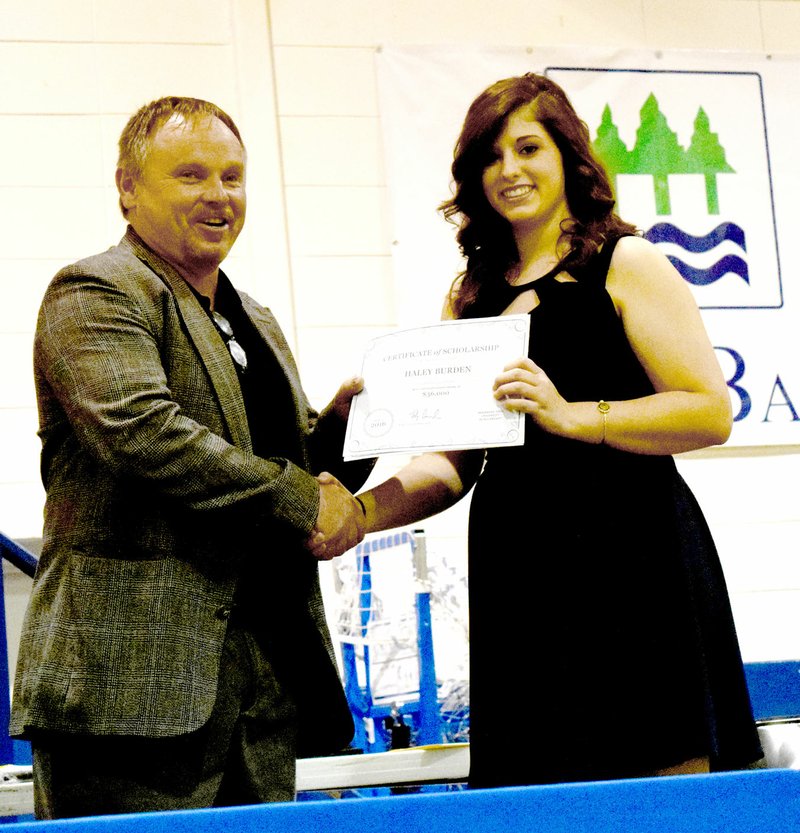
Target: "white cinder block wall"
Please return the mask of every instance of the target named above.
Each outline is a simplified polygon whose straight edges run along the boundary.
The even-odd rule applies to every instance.
[[[249,221],[226,267],[234,282],[274,309],[295,348],[309,395],[317,406],[325,404],[342,378],[358,370],[357,355],[366,339],[396,324],[391,256],[392,233],[383,166],[374,55],[382,45],[611,46],[626,49],[686,49],[800,53],[800,2],[793,0],[565,0],[339,0],[67,0],[0,0],[0,195],[0,247],[2,387],[0,393],[0,530],[17,539],[40,536],[43,495],[38,479],[38,446],[30,353],[37,306],[46,283],[60,265],[113,244],[124,231],[113,186],[117,135],[130,112],[149,99],[171,93],[210,98],[229,111],[241,126],[249,152]],[[776,449],[722,449],[684,457],[679,464],[703,505],[716,536],[731,589],[745,659],[800,658],[800,446]],[[426,523],[431,547],[463,558],[465,506]],[[18,614],[16,607],[8,613],[13,665]],[[378,474],[389,473],[396,461],[382,460]],[[442,293],[453,276],[442,275]]]

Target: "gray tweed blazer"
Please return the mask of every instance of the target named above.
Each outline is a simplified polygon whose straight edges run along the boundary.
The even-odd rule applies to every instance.
[[[193,731],[207,720],[215,699],[219,661],[237,583],[246,565],[263,568],[264,586],[257,589],[264,611],[289,597],[298,601],[290,634],[267,634],[274,641],[288,639],[302,680],[300,722],[310,724],[305,755],[343,747],[352,736],[352,723],[337,673],[323,611],[315,562],[300,546],[316,519],[319,492],[313,474],[328,468],[353,489],[364,481],[370,467],[341,464],[344,427],[335,415],[316,415],[305,398],[291,353],[273,314],[240,292],[246,312],[279,361],[291,389],[304,465],[253,455],[244,404],[234,367],[215,327],[184,280],[129,229],[119,246],[60,270],[46,291],[38,320],[34,356],[46,501],[42,552],[23,629],[13,699],[11,733],[23,737],[38,729],[106,735],[171,736]],[[281,583],[270,583],[271,568],[302,563],[300,590],[283,586],[294,570],[275,569]]]

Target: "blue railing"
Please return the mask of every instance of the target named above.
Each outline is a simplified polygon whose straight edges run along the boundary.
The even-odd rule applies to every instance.
[[[10,715],[10,680],[6,634],[5,590],[2,569],[0,569],[0,763],[28,764],[31,760],[30,745],[26,742],[14,740],[8,736],[8,727]],[[30,578],[34,576],[38,557],[0,532],[0,555]]]
[[[0,555],[28,576],[33,578],[37,563],[37,557],[20,545],[0,532]]]

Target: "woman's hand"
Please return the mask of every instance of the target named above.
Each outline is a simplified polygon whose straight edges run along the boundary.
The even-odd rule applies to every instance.
[[[508,410],[527,414],[544,430],[551,433],[564,434],[569,426],[571,405],[559,393],[545,372],[529,358],[520,358],[506,366],[494,383],[494,397]]]
[[[727,387],[691,291],[664,254],[646,240],[628,236],[620,241],[613,254],[606,286],[622,322],[627,339],[652,384],[655,393],[626,401],[608,401],[603,413],[596,402],[566,402],[543,370],[528,359],[520,359],[507,366],[496,380],[493,395],[507,409],[528,414],[544,431],[589,443],[605,443],[619,449],[642,454],[675,454],[725,442],[731,430],[731,404]]]

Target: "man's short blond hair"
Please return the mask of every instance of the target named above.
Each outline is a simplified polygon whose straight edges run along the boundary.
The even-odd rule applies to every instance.
[[[120,136],[118,144],[119,150],[117,168],[136,179],[141,177],[154,135],[166,122],[175,117],[191,123],[203,118],[215,118],[223,122],[235,136],[244,150],[244,144],[236,124],[228,114],[216,105],[205,100],[188,97],[168,96],[153,101],[141,107],[128,121]],[[123,215],[127,213],[121,204]]]

